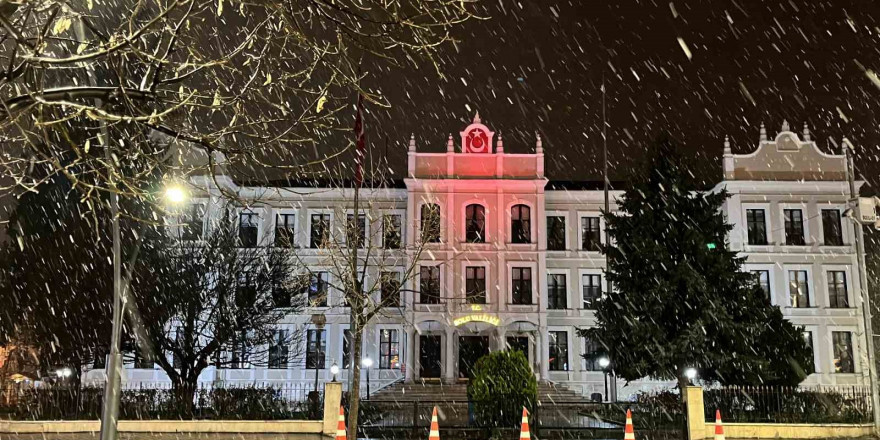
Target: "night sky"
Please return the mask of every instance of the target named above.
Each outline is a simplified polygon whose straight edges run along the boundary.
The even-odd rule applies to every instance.
[[[427,64],[389,71],[370,71],[366,86],[384,92],[394,108],[367,107],[367,134],[373,158],[384,156],[386,137],[389,162],[399,178],[405,171],[405,151],[409,133],[414,131],[420,151],[444,151],[447,133],[457,135],[477,110],[490,129],[503,132],[506,152],[533,152],[535,130],[543,134],[548,176],[556,180],[601,180],[601,82],[604,74],[607,90],[607,120],[613,179],[625,179],[630,168],[644,158],[645,147],[664,130],[676,137],[696,165],[700,177],[711,183],[720,180],[723,136],[730,135],[734,153],[748,153],[757,146],[759,125],[763,120],[772,139],[786,119],[799,134],[805,121],[823,151],[847,135],[859,149],[856,162],[861,176],[871,182],[880,176],[880,137],[875,103],[880,99],[880,87],[872,82],[864,69],[880,70],[880,1],[742,1],[686,2],[617,1],[607,2],[499,1],[481,2],[479,12],[488,19],[469,21],[456,29],[457,44],[445,47],[440,57],[443,79]],[[692,54],[689,60],[679,38]]]

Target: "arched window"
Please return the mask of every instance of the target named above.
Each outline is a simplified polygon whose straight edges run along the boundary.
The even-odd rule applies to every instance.
[[[531,225],[530,220],[530,209],[527,205],[519,204],[513,206],[511,209],[511,237],[512,243],[531,243],[531,238],[530,229]]]
[[[482,205],[476,204],[471,204],[466,207],[465,216],[466,214],[466,241],[472,243],[481,243],[485,242],[485,209]]]
[[[435,243],[440,242],[440,207],[436,204],[424,204],[421,208],[421,224],[422,238],[423,242]]]

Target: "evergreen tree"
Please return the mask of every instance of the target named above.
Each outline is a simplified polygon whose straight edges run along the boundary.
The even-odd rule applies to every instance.
[[[603,248],[608,260],[607,277],[615,287],[597,307],[598,327],[579,332],[605,346],[618,375],[626,380],[645,378],[675,379],[684,384],[684,371],[691,367],[698,369],[701,379],[728,384],[797,384],[813,371],[812,354],[802,335],[802,330],[784,319],[778,307],[773,306],[751,274],[742,270],[745,258],[728,249],[727,236],[732,226],[726,222],[721,207],[729,195],[725,191],[701,192],[683,168],[671,139],[662,136],[657,143],[655,156],[646,173],[633,179],[634,184],[619,201],[620,214],[604,213],[612,244]]]

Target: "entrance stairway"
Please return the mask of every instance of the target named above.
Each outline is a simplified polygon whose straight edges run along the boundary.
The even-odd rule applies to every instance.
[[[410,384],[399,382],[375,392],[368,398],[372,401],[426,401],[467,402],[467,383],[444,384],[436,382],[418,382]],[[538,382],[538,401],[543,404],[584,402],[589,399],[561,385]]]

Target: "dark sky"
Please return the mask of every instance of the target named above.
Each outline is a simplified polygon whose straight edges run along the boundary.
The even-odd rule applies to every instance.
[[[387,135],[390,163],[398,176],[405,171],[405,145],[411,131],[415,133],[420,150],[444,151],[447,132],[457,135],[477,109],[490,128],[504,133],[506,152],[533,151],[535,130],[543,133],[548,175],[553,179],[601,179],[601,82],[604,73],[607,90],[607,116],[612,178],[625,178],[629,169],[644,157],[645,145],[666,130],[682,142],[684,151],[698,163],[701,177],[713,182],[720,179],[723,136],[730,135],[735,154],[752,151],[757,144],[759,123],[765,122],[772,137],[786,119],[798,133],[806,121],[819,145],[827,151],[830,140],[848,136],[858,148],[857,167],[863,177],[872,182],[880,175],[880,135],[875,111],[880,92],[863,68],[880,70],[880,1],[715,1],[711,2],[593,1],[494,1],[479,3],[486,20],[471,20],[456,30],[457,44],[445,47],[441,55],[443,79],[426,66],[372,73],[366,85],[383,90],[394,108],[368,108],[367,133],[373,156],[382,156]],[[689,60],[678,40],[684,41],[692,56]]]

